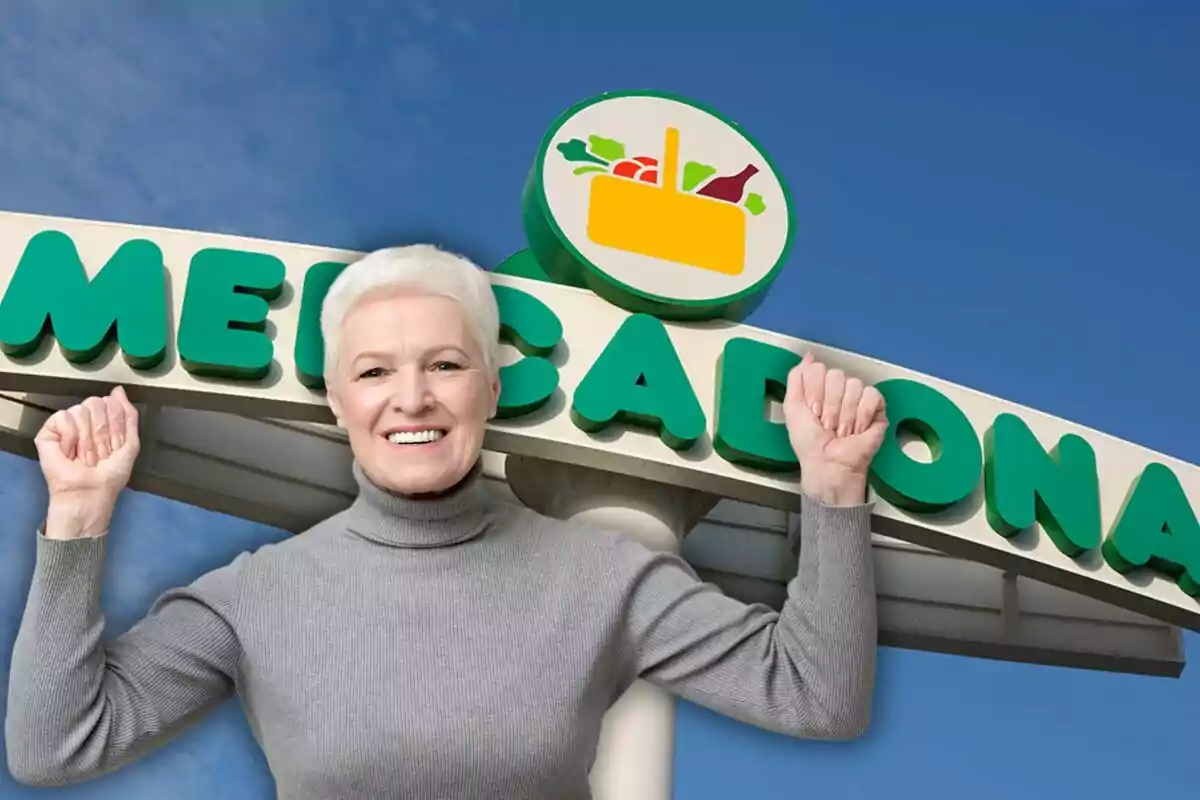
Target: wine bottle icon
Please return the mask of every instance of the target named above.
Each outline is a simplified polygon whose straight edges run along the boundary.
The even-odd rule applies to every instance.
[[[697,194],[728,202],[737,204],[741,202],[746,185],[750,178],[759,172],[759,168],[749,163],[745,168],[735,175],[724,177],[718,177],[711,180],[700,189]]]
[[[598,174],[590,181],[587,236],[598,245],[734,276],[743,273],[746,256],[746,212],[739,205],[746,183],[759,169],[751,165],[736,175],[713,179],[697,194],[679,190],[679,157],[680,131],[669,126],[665,131],[664,154],[659,184],[646,183],[608,174]]]

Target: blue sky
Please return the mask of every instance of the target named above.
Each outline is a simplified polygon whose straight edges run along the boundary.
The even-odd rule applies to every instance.
[[[1200,286],[1200,89],[1200,9],[1186,2],[1158,2],[1152,15],[1131,2],[979,3],[745,3],[433,1],[127,3],[120,14],[68,0],[28,0],[0,5],[0,208],[223,232],[361,249],[417,240],[434,240],[493,265],[522,246],[519,193],[542,132],[573,102],[606,90],[655,87],[712,104],[748,127],[790,182],[800,228],[789,265],[751,323],[875,356],[1041,409],[1200,464],[1194,405],[1198,377],[1188,365]],[[897,792],[928,798],[1105,796],[1194,783],[1192,710],[1200,707],[1200,674],[1194,664],[1178,682],[998,663],[884,649],[881,654],[875,726],[860,743],[831,745],[787,740],[681,705],[678,744],[677,797],[854,797]],[[134,494],[123,501],[104,598],[112,627],[127,627],[159,591],[279,532]],[[233,706],[137,767],[59,794],[21,790],[0,776],[2,796],[157,798],[167,784],[176,800],[207,797],[215,785],[228,800],[267,797],[269,782],[237,708]],[[32,532],[45,499],[34,463],[0,455],[0,500],[8,521],[0,535],[0,650],[5,670],[32,560]],[[1189,657],[1200,659],[1200,637],[1186,635]]]

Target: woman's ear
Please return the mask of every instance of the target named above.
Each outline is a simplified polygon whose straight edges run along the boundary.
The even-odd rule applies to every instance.
[[[334,415],[337,426],[344,429],[342,409],[343,407],[337,392],[332,388],[327,385],[326,392],[327,401]]]
[[[491,391],[488,420],[494,419],[498,411],[498,402],[501,392],[501,385],[498,370],[493,376],[489,386]]]

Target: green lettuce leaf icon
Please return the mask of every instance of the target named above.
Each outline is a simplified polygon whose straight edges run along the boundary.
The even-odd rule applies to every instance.
[[[756,216],[762,213],[766,208],[765,202],[760,194],[756,193],[749,193],[744,202],[744,205],[751,214]]]
[[[588,137],[589,149],[592,154],[608,161],[616,161],[624,158],[626,153],[625,145],[621,142],[596,135],[591,135]]]
[[[692,161],[684,163],[682,183],[682,191],[690,191],[695,188],[701,183],[716,173],[716,169],[712,166]]]

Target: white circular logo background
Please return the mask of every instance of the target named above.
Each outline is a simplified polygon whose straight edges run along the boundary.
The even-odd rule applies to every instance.
[[[789,243],[790,212],[784,188],[764,154],[733,126],[713,114],[665,96],[625,95],[602,99],[578,110],[561,123],[540,163],[542,184],[548,212],[564,238],[591,267],[636,293],[670,302],[705,302],[739,295],[761,288],[775,274]],[[758,170],[741,186],[732,187],[723,199],[702,198],[693,205],[718,204],[732,206],[744,215],[744,258],[737,275],[597,243],[589,235],[589,212],[592,199],[591,182],[596,179],[637,181],[645,186],[662,181],[668,128],[677,131],[677,192],[699,196],[714,179],[736,176],[751,165]],[[653,231],[654,219],[636,215],[637,226]],[[634,215],[645,206],[635,203],[624,206]],[[718,211],[721,220],[729,220],[730,211]],[[683,222],[674,226],[676,232],[687,227]],[[729,192],[740,193],[736,201]]]

